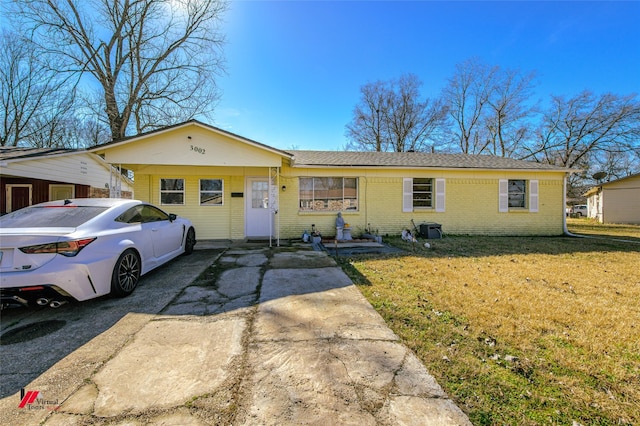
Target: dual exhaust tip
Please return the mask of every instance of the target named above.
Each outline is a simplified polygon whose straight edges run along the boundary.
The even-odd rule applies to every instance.
[[[37,305],[42,306],[47,306],[47,305],[52,308],[58,308],[63,305],[69,302],[66,301],[52,300],[45,298],[40,298],[36,300]]]

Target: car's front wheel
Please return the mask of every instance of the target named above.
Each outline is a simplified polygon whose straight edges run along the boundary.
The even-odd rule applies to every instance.
[[[111,294],[117,297],[124,297],[130,295],[136,288],[139,280],[141,268],[140,267],[140,258],[136,251],[132,249],[127,249],[121,254],[116,263],[113,271],[111,283]]]
[[[193,227],[190,227],[188,231],[186,236],[185,245],[185,254],[190,254],[193,252],[195,244],[196,244],[196,236],[195,231]]]

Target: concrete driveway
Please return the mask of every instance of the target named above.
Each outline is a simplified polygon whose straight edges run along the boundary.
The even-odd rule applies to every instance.
[[[195,251],[191,256],[182,256],[142,277],[135,292],[128,297],[120,299],[107,297],[95,299],[80,303],[67,304],[57,309],[45,308],[13,308],[2,311],[0,326],[0,399],[13,394],[25,386],[60,360],[114,325],[129,313],[156,314],[210,265],[214,262],[216,253],[222,253],[223,249],[216,251]]]
[[[330,256],[303,246],[270,249],[256,246],[213,250],[201,250],[165,266],[144,278],[133,295],[124,299],[106,299],[54,309],[2,314],[2,382],[8,383],[0,401],[0,425],[145,424],[190,425],[229,424],[340,424],[367,425],[470,424],[467,418],[446,395],[415,356],[402,344]],[[53,320],[62,322],[41,326],[48,334],[20,342],[20,332],[11,332],[32,323]],[[18,343],[3,344],[7,335]],[[20,387],[25,387],[25,398],[21,400]]]

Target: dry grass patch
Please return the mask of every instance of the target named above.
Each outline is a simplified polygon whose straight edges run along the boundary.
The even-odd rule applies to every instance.
[[[449,237],[443,240],[432,241],[432,249],[419,248],[405,256],[370,256],[343,260],[343,264],[361,290],[390,326],[421,359],[449,394],[469,415],[474,424],[571,424],[573,420],[583,424],[640,424],[640,245],[591,239],[542,238]],[[393,244],[409,248],[408,244],[394,239]]]
[[[567,218],[567,226],[569,231],[576,234],[583,235],[618,238],[640,242],[640,225],[628,224],[602,224],[593,219],[583,218],[578,219],[572,218]]]

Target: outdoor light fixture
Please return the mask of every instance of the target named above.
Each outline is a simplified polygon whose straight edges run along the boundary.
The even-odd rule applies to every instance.
[[[284,193],[286,191],[286,187],[284,184],[281,188]]]

